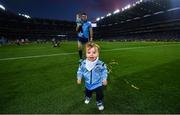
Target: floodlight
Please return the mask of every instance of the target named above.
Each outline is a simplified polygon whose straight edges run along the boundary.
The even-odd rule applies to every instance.
[[[113,14],[116,14],[120,12],[120,10],[118,9],[114,11]]]
[[[0,4],[0,9],[4,10],[5,11],[6,10],[4,6]]]
[[[104,19],[103,15],[100,19]]]
[[[107,17],[112,15],[113,14],[109,13],[106,15]]]
[[[101,20],[100,19],[99,16],[96,20],[97,21]]]
[[[29,15],[18,13],[18,15],[22,16],[28,19],[31,18]]]

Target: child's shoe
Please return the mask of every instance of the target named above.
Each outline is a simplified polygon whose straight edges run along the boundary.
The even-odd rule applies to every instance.
[[[85,98],[84,104],[85,102],[85,104],[89,104],[89,103],[91,99],[92,98],[86,97]]]
[[[104,106],[102,102],[103,101],[97,101],[96,103],[98,108],[100,111],[104,110]]]

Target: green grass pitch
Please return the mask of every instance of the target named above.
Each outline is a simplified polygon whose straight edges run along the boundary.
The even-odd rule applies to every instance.
[[[88,105],[85,105],[83,101],[84,97],[84,84],[78,85],[76,83],[76,74],[78,66],[77,42],[63,42],[62,46],[54,49],[50,43],[44,44],[30,44],[18,46],[14,45],[2,46],[0,48],[0,113],[17,113],[15,114],[24,113],[39,113],[43,114],[56,113],[113,113],[159,113],[180,113],[180,44],[175,42],[97,42],[101,47],[100,59],[104,61],[107,64],[109,72],[108,86],[104,88],[105,102],[105,110],[101,112],[96,108],[95,99],[95,94],[92,100]]]

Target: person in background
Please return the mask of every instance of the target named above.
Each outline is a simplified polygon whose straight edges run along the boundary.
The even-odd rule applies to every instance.
[[[83,59],[83,50],[85,46],[88,42],[93,40],[93,30],[91,24],[90,20],[89,22],[88,19],[87,14],[85,13],[81,13],[83,14],[77,14],[76,17],[76,24],[77,22],[76,30],[78,33],[78,47],[79,59],[80,57],[79,64]]]

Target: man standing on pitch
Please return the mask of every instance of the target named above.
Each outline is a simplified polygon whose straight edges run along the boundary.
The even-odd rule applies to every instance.
[[[78,33],[78,46],[79,58],[80,56],[79,64],[83,59],[83,54],[82,56],[83,52],[83,48],[88,42],[93,40],[93,30],[91,24],[90,20],[89,22],[88,19],[87,14],[85,13],[81,13],[83,14],[77,14],[76,17],[76,24],[77,22],[76,30]]]

